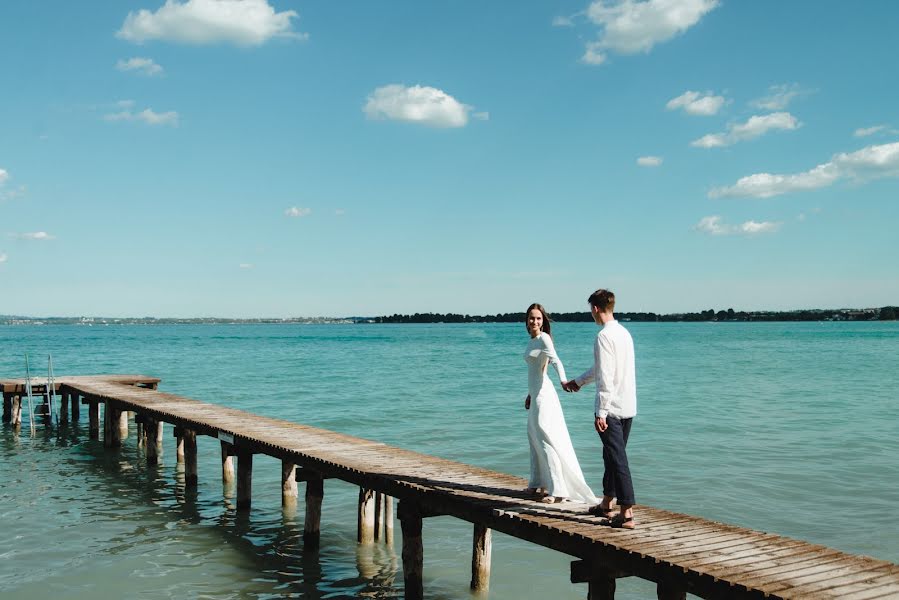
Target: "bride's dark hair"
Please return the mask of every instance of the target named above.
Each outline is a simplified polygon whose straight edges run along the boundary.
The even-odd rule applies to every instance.
[[[543,323],[541,329],[542,332],[546,333],[551,335],[551,325],[550,318],[546,310],[541,304],[537,303],[532,303],[527,309],[525,313],[525,317],[526,329],[527,327],[527,318],[532,309],[538,309],[541,313],[543,317]]]

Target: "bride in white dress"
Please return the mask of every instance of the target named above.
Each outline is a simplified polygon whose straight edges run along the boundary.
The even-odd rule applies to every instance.
[[[557,392],[547,374],[547,365],[552,364],[563,382],[567,380],[563,365],[556,354],[550,332],[550,320],[541,304],[531,304],[526,314],[526,327],[531,337],[525,356],[528,367],[528,386],[529,392],[524,406],[528,411],[528,435],[530,446],[530,475],[528,492],[542,495],[541,501],[548,503],[558,502],[566,499],[593,504],[598,501],[585,481],[571,442]]]

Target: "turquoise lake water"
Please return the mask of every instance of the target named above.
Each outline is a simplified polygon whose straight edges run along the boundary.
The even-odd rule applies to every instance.
[[[639,413],[633,428],[629,451],[638,502],[819,543],[899,563],[899,322],[825,323],[628,323],[636,345]],[[29,435],[27,423],[19,435],[4,426],[0,432],[0,588],[3,598],[281,598],[402,597],[401,547],[355,545],[355,501],[359,489],[335,480],[326,481],[320,552],[303,554],[301,498],[297,515],[281,512],[279,462],[259,455],[254,462],[253,509],[246,518],[238,516],[221,486],[218,441],[199,439],[199,490],[196,498],[184,497],[169,426],[160,467],[148,468],[131,435],[121,450],[110,453],[88,438],[84,409],[80,427]],[[522,356],[529,337],[521,324],[460,325],[313,325],[7,326],[0,328],[0,377],[23,377],[26,351],[36,372],[45,371],[47,353],[52,351],[56,374],[137,373],[162,377],[160,389],[261,414],[335,430],[526,477],[529,463],[524,409],[528,373]],[[570,557],[495,533],[490,598],[584,598],[587,586],[567,583]],[[471,525],[446,517],[425,520],[425,593],[430,598],[469,598]],[[601,492],[601,447],[592,425],[593,387],[576,394],[560,394],[573,441],[588,483]],[[590,366],[594,324],[559,323],[553,325],[554,343],[571,377]],[[629,578],[618,582],[618,598],[652,598],[653,585]]]

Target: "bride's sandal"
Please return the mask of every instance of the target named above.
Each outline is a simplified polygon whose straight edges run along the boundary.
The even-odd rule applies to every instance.
[[[544,497],[540,499],[540,502],[548,504],[552,504],[561,501],[561,499],[558,499],[553,496],[544,496]]]

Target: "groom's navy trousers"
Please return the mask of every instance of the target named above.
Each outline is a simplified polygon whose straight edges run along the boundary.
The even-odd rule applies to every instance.
[[[636,504],[626,451],[626,446],[632,424],[633,418],[620,419],[609,414],[606,418],[607,429],[599,434],[603,445],[603,458],[605,469],[603,480],[603,495],[617,498],[618,505],[632,505]]]

